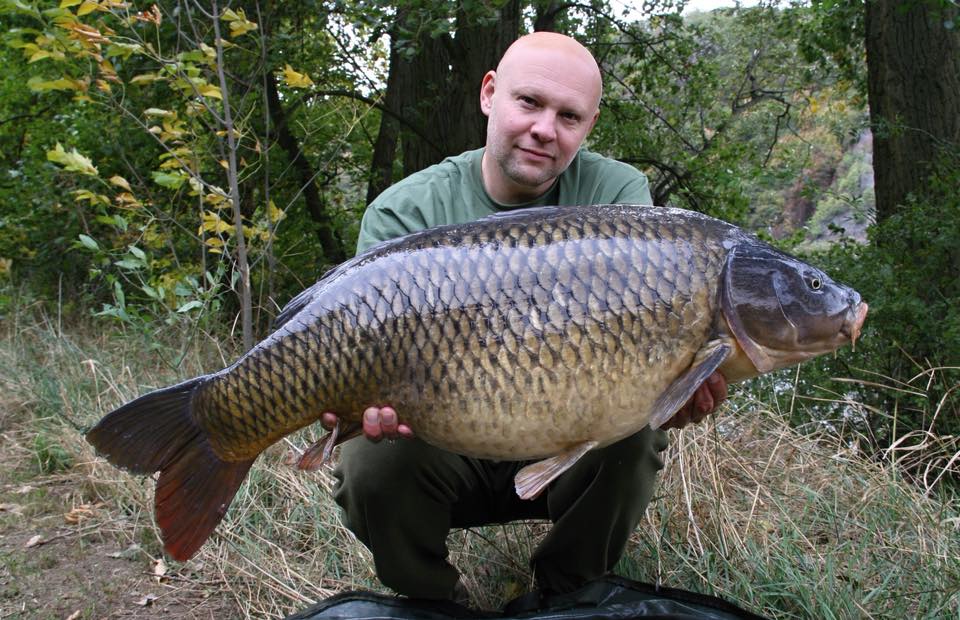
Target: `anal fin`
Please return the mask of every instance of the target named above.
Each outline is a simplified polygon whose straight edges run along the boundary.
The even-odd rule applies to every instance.
[[[653,406],[649,426],[653,429],[657,429],[673,417],[689,399],[700,385],[720,366],[734,349],[730,344],[721,339],[709,341],[698,353],[689,369],[670,384],[666,390],[658,397]]]
[[[362,425],[358,423],[352,423],[341,426],[339,420],[331,431],[307,449],[298,460],[296,465],[298,469],[308,471],[315,471],[331,459],[334,447],[362,433]]]
[[[515,488],[518,496],[522,499],[534,499],[554,480],[577,462],[584,454],[598,445],[597,441],[587,441],[578,444],[558,455],[531,464],[522,468],[515,476]]]

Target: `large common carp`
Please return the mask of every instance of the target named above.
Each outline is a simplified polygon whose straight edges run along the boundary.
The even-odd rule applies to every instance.
[[[188,559],[215,529],[256,457],[271,444],[331,411],[340,415],[342,426],[307,453],[305,467],[359,430],[361,413],[369,406],[390,404],[419,437],[439,447],[470,456],[506,460],[542,459],[517,474],[517,492],[532,498],[588,450],[608,445],[649,425],[657,428],[669,419],[715,369],[733,382],[803,361],[857,339],[868,308],[855,291],[830,280],[823,272],[779,251],[730,224],[693,212],[666,208],[612,205],[592,207],[549,207],[518,210],[466,224],[429,229],[387,242],[346,262],[291,301],[278,317],[276,330],[228,368],[141,396],[108,414],[86,437],[111,463],[143,475],[160,471],[154,503],[166,550],[176,559]]]

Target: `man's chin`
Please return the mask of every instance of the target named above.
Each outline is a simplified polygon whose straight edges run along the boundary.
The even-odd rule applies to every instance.
[[[532,169],[527,166],[518,166],[506,171],[508,178],[517,185],[528,189],[531,191],[536,191],[542,189],[544,192],[557,177],[553,170],[545,170],[541,168]]]

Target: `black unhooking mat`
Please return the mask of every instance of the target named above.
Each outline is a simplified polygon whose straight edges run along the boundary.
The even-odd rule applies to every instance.
[[[285,620],[450,620],[473,619],[522,620],[627,620],[631,619],[686,620],[763,620],[763,618],[718,598],[682,590],[655,586],[614,576],[593,582],[575,592],[538,601],[531,593],[509,603],[501,613],[472,610],[448,601],[428,601],[402,598],[365,591],[348,592],[337,595],[290,616]]]

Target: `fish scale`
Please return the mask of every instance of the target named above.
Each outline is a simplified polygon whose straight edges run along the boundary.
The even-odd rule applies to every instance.
[[[160,472],[155,509],[167,550],[179,560],[191,556],[217,525],[256,456],[280,438],[317,420],[326,411],[338,414],[337,431],[304,454],[299,465],[310,468],[359,428],[364,409],[390,404],[420,438],[439,447],[469,456],[502,460],[545,459],[521,469],[516,481],[520,497],[533,497],[588,450],[610,444],[650,424],[658,426],[672,416],[715,369],[734,382],[832,350],[857,336],[867,311],[856,292],[831,282],[826,275],[724,222],[688,211],[625,205],[555,207],[520,210],[474,222],[422,231],[381,245],[345,263],[291,301],[278,318],[279,327],[229,368],[144,395],[108,414],[86,437],[113,463],[140,473]],[[825,291],[811,289],[813,281],[824,282]]]

